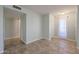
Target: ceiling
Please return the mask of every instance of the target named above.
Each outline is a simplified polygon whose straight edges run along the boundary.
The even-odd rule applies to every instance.
[[[31,10],[40,14],[46,14],[51,12],[54,13],[59,12],[57,11],[64,10],[65,11],[74,9],[76,6],[72,5],[20,5],[23,7],[27,9]],[[12,18],[18,18],[18,17],[20,13],[20,12],[15,11],[8,8],[5,8],[4,10],[5,14],[5,17]]]
[[[52,12],[52,13],[57,12],[63,10],[65,11],[75,9],[73,8],[77,6],[74,5],[23,5],[21,6],[25,8],[33,11],[41,14],[44,14]]]

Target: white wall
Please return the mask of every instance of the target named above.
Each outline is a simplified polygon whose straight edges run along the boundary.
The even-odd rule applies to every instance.
[[[77,6],[77,15],[76,26],[77,24],[76,31],[76,39],[78,50],[79,48],[79,6]]]
[[[75,12],[71,12],[67,14],[68,18],[67,21],[67,37],[70,39],[75,40],[75,27],[76,21],[75,23],[76,19],[76,12],[74,11]]]
[[[12,35],[13,31],[13,19],[11,19],[5,18],[5,34],[4,32],[5,36],[5,39],[8,39],[13,38],[13,33]]]
[[[20,18],[20,37],[23,42],[26,43],[26,15],[23,13],[21,13]]]
[[[49,39],[49,14],[44,14],[46,15],[42,15],[42,37],[45,39]]]
[[[27,30],[26,28],[27,32],[26,30],[27,36],[27,42],[29,42],[29,43],[33,41],[35,41],[41,38],[41,19],[40,15],[33,13],[29,13],[29,16],[27,16],[26,26]]]
[[[14,35],[15,33],[14,37],[16,38],[20,38],[20,19],[16,19],[15,17],[14,22]]]
[[[54,22],[54,18],[53,14],[50,13],[49,16],[49,34],[50,40],[53,36],[54,38],[54,25],[55,27]]]
[[[4,49],[4,43],[3,40],[4,42],[3,37],[3,8],[4,7],[0,6],[0,53],[3,53]]]
[[[19,24],[19,20],[15,18],[13,19],[14,18],[9,18],[5,17],[5,39],[18,38],[20,37],[20,32],[19,34],[20,31],[20,29],[19,26],[20,28]]]
[[[59,29],[58,24],[58,17],[52,13],[50,13],[50,37],[52,38],[56,36],[58,36],[58,27]]]

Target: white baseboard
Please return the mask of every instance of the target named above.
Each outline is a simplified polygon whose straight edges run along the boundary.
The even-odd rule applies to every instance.
[[[5,40],[16,38],[21,38],[18,36],[13,37],[5,38]]]
[[[26,45],[26,41],[25,41],[21,39],[21,41],[25,43]]]
[[[70,41],[75,41],[75,40],[67,38],[63,38]],[[61,37],[55,36],[51,38],[57,38],[57,39]]]
[[[46,37],[42,37],[41,39],[43,39],[50,40],[50,39]]]
[[[66,39],[70,41],[74,41],[76,40],[70,39]]]
[[[28,42],[25,44],[29,44],[34,42],[38,40],[44,39],[48,40],[48,38],[36,38],[38,39],[34,39],[30,41],[26,41]]]
[[[29,44],[34,42],[38,40],[44,39],[49,40],[48,38],[43,38],[45,37],[37,39],[36,39],[29,41],[28,40],[26,44]]]
[[[34,42],[38,40],[41,40],[39,39],[34,39],[30,41],[25,42],[27,43],[25,44],[29,44]]]
[[[17,36],[14,36],[16,37],[7,38],[6,40],[10,39],[19,38],[21,37]],[[26,45],[26,42],[25,41],[21,39],[21,41],[25,43]]]
[[[1,52],[0,50],[0,54],[3,54],[4,53],[3,49]]]

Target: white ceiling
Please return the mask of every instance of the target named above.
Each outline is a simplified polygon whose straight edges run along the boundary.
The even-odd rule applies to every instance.
[[[71,5],[20,5],[25,8],[33,11],[41,14],[46,14],[52,12],[53,13],[57,12],[61,10],[65,10],[65,11],[74,9],[75,6]],[[7,8],[4,9],[5,15],[6,17],[11,18],[17,18],[19,16],[20,12],[15,11]]]
[[[41,14],[44,14],[52,12],[57,12],[62,10],[66,10],[64,11],[69,10],[75,9],[73,8],[76,6],[72,5],[23,5],[21,6],[25,8],[33,11]]]

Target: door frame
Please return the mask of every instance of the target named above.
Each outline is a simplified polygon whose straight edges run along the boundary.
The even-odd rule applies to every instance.
[[[5,18],[4,9],[7,8],[14,11],[19,12],[21,14],[25,14],[26,17],[26,13],[24,13],[21,11],[14,9],[7,7],[4,6],[3,9],[3,42],[5,39]],[[21,24],[20,25],[20,39],[21,37]],[[27,42],[25,42],[22,40],[25,44]],[[20,22],[21,23],[21,19]],[[26,21],[26,18],[25,19]],[[4,41],[4,43],[5,43],[5,42]],[[5,45],[4,46],[5,48]]]

